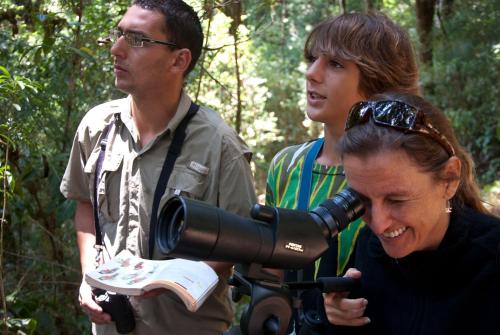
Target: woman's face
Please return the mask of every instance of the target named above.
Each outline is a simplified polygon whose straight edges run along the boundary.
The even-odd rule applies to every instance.
[[[308,60],[308,68],[306,72],[307,94],[307,113],[310,119],[318,122],[322,122],[329,126],[339,127],[342,131],[349,111],[353,104],[367,98],[359,91],[360,73],[359,68],[354,62],[335,58],[323,54],[313,55]]]
[[[449,187],[450,182],[440,181],[435,180],[430,172],[422,172],[403,150],[391,151],[387,150],[371,154],[365,158],[352,155],[345,155],[343,162],[348,184],[361,195],[366,208],[363,218],[374,233],[379,239],[386,253],[392,258],[402,258],[415,251],[436,249],[444,237],[449,223],[449,214],[444,211],[448,200],[454,194],[455,189]]]

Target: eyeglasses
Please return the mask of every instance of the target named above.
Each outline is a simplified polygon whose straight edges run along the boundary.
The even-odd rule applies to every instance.
[[[178,48],[178,46],[174,43],[166,41],[161,41],[153,39],[146,37],[141,33],[133,32],[124,32],[120,30],[116,29],[112,29],[108,37],[104,40],[98,40],[98,44],[102,44],[107,42],[111,42],[112,44],[116,43],[119,38],[123,36],[128,45],[132,47],[144,47],[144,42],[149,43],[154,43],[159,44],[166,45],[173,48]]]
[[[424,113],[412,106],[399,101],[364,101],[356,103],[351,109],[345,127],[346,131],[357,125],[367,122],[371,114],[374,123],[378,125],[397,129],[406,132],[410,132],[422,134],[431,138],[441,145],[451,157],[455,155],[455,151],[453,147],[446,137],[439,132],[432,124],[427,121]]]

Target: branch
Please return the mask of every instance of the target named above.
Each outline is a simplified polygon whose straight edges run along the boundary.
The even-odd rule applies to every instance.
[[[36,283],[39,284],[53,284],[66,286],[68,285],[72,285],[76,287],[78,287],[82,284],[81,283],[80,281],[76,282],[68,281],[61,280],[61,281],[54,280],[51,280],[47,281],[40,281]]]
[[[445,29],[444,22],[442,19],[441,11],[441,7],[439,6],[438,5],[437,14],[437,15],[440,27],[444,36],[446,40],[449,40],[448,35]]]
[[[231,92],[227,87],[218,80],[204,67],[201,70],[204,72],[214,81],[224,90],[227,92],[232,99],[237,100],[237,99]]]
[[[234,52],[235,68],[235,72],[237,84],[237,100],[236,121],[235,119],[236,127],[236,132],[239,134],[241,131],[241,117],[242,109],[241,92],[241,88],[242,84],[241,79],[239,68],[239,64],[238,45],[238,33],[236,28],[234,35]]]
[[[4,330],[4,334],[8,334],[7,319],[7,309],[5,293],[3,271],[3,245],[4,225],[6,221],[5,217],[7,209],[7,174],[7,166],[9,158],[9,146],[10,145],[6,144],[5,149],[5,164],[3,172],[3,186],[2,184],[3,192],[2,215],[0,222],[0,294],[2,301],[3,314]]]
[[[208,47],[208,41],[210,33],[211,25],[213,17],[213,11],[212,12],[211,10],[206,12],[211,14],[209,16],[209,21],[207,26],[207,30],[205,34],[205,44],[203,47],[203,51],[202,58],[200,63],[200,67],[203,68],[207,50],[208,50],[207,45]],[[203,76],[203,71],[201,71],[199,76],[196,94],[195,97],[195,102],[198,102],[199,92],[200,94],[202,80]]]
[[[226,44],[222,45],[218,47],[209,47],[205,46],[202,48],[206,51],[218,51],[224,48],[229,47],[234,47],[236,43],[237,44],[239,45],[240,44],[245,43],[251,40],[253,38],[249,37],[243,40],[238,40],[238,42]]]
[[[16,287],[17,288],[13,291],[20,292],[23,285],[23,281],[24,283],[25,279],[31,270],[35,265],[35,261],[32,262],[32,263],[24,273],[18,281]]]
[[[76,273],[77,274],[81,274],[80,269],[76,269],[63,264],[51,261],[44,258],[27,255],[8,251],[4,251],[5,254],[16,257],[22,259],[24,259],[33,260],[37,262],[41,262],[54,266],[59,267],[65,270]]]
[[[17,26],[16,12],[12,10],[6,10],[8,11],[1,12],[0,15],[0,22],[5,21],[7,21],[11,23],[12,31],[13,35],[16,35],[19,31],[18,24]]]

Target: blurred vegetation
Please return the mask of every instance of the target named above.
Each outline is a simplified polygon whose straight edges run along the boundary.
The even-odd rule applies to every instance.
[[[96,40],[116,25],[130,1],[74,0],[44,1],[0,0],[0,204],[0,316],[2,334],[80,334],[89,332],[88,320],[80,310],[76,299],[80,278],[77,250],[72,222],[74,204],[65,200],[58,191],[74,132],[84,113],[93,105],[124,95],[113,87],[112,61],[108,49],[97,46]],[[373,8],[384,12],[409,31],[421,59],[422,86],[426,97],[445,110],[453,122],[461,141],[473,155],[486,200],[498,207],[500,200],[500,134],[499,89],[500,44],[498,32],[500,0],[483,1],[479,0],[293,0],[199,1],[191,0],[192,4],[202,18],[206,37],[205,51],[186,88],[192,97],[216,110],[239,131],[254,151],[256,187],[260,194],[264,192],[267,164],[280,148],[319,135],[322,128],[306,119],[305,112],[303,45],[307,34],[315,24],[330,15]]]

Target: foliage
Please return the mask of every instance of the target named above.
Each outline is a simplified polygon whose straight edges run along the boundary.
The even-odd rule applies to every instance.
[[[499,1],[490,1],[480,2],[468,0],[456,2],[452,17],[448,17],[444,23],[442,32],[435,40],[435,51],[433,68],[428,70],[426,79],[432,81],[433,91],[429,94],[435,102],[445,110],[451,118],[461,141],[474,158],[479,179],[484,184],[488,184],[500,179],[500,89],[498,85],[498,79],[500,75],[500,50],[497,29],[500,23],[498,12]]]
[[[14,146],[17,140],[27,137],[24,128],[19,127],[14,113],[22,111],[21,103],[29,101],[27,90],[32,90],[36,92],[35,84],[25,78],[17,76],[13,77],[5,67],[0,66],[0,104],[2,113],[0,119],[0,145],[2,156],[0,163],[0,181],[2,186],[0,193],[2,201],[1,216],[0,222],[1,226],[0,239],[0,264],[4,265],[4,228],[8,222],[6,218],[7,214],[7,200],[13,197],[13,189],[15,189],[15,180],[12,173],[12,168],[9,161],[10,148]],[[0,326],[4,329],[16,330],[21,329],[31,332],[36,328],[36,320],[32,318],[23,319],[12,317],[12,315],[7,313],[2,313],[3,317],[0,323]],[[4,266],[0,267],[2,272],[0,276],[1,280],[1,294],[4,310],[8,299],[5,295]]]
[[[38,334],[80,334],[89,332],[89,324],[75,300],[80,279],[78,258],[72,223],[74,204],[63,199],[59,187],[74,132],[84,113],[94,105],[123,95],[113,87],[112,61],[107,46],[97,47],[96,40],[114,27],[129,4],[129,0],[108,1],[98,0],[21,1],[0,0],[0,182],[2,199],[8,199],[8,206],[1,211],[3,236],[0,240],[0,276],[5,293],[6,312],[0,326],[12,333],[19,331]],[[242,2],[241,12],[234,11],[235,1],[189,0],[202,18],[207,40],[204,54],[189,79],[187,89],[192,97],[218,111],[231,124],[241,129],[241,134],[254,152],[256,187],[259,194],[264,192],[267,165],[279,149],[320,135],[322,128],[306,118],[305,111],[305,65],[302,58],[302,50],[306,36],[320,20],[343,11],[338,1],[310,0],[247,0]],[[433,63],[420,69],[426,96],[446,111],[454,123],[461,141],[471,152],[477,164],[480,180],[497,198],[500,160],[499,74],[500,46],[497,33],[499,1],[456,0],[439,2],[454,5],[436,17],[433,34]],[[408,30],[413,40],[418,41],[413,0],[379,0],[371,2]],[[345,0],[346,11],[365,10],[366,0]]]
[[[17,327],[28,333],[36,326],[36,333],[51,334],[81,334],[89,330],[88,322],[83,322],[75,296],[80,278],[77,253],[72,225],[70,219],[73,215],[73,204],[65,202],[59,191],[60,180],[75,127],[85,112],[98,100],[112,98],[114,90],[111,85],[109,54],[105,50],[96,48],[96,37],[109,30],[109,24],[122,13],[128,2],[109,8],[108,4],[101,1],[86,7],[87,3],[78,1],[46,2],[41,1],[19,5],[9,1],[2,1],[0,15],[7,14],[12,19],[0,22],[0,61],[2,65],[1,118],[1,134],[10,140],[9,161],[3,164],[16,184],[11,183],[9,205],[6,213],[4,244],[2,249],[7,257],[3,269],[3,283],[8,296],[6,300],[8,315],[15,319],[36,320],[36,325],[32,322],[16,322]],[[4,158],[8,149],[4,145],[0,152]]]

